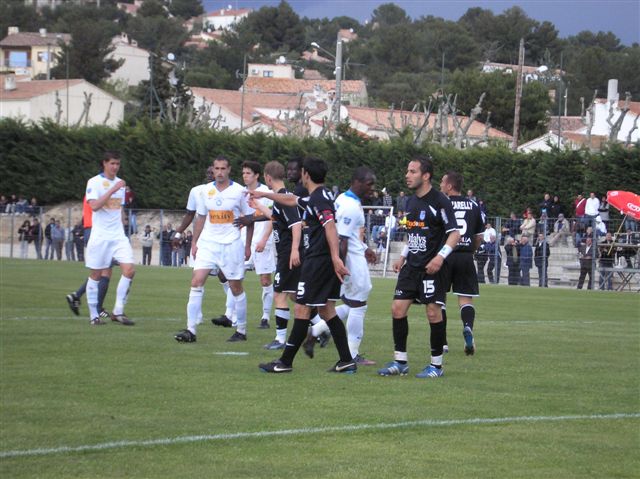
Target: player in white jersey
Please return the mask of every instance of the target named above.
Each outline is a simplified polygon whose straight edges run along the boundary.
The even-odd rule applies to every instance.
[[[263,309],[260,324],[260,329],[268,329],[274,295],[272,276],[276,269],[275,252],[273,237],[273,227],[271,221],[260,221],[264,215],[260,210],[252,210],[255,218],[253,238],[251,244],[252,255],[250,260],[256,273],[259,277],[262,288],[262,299]],[[242,170],[243,181],[248,191],[256,190],[270,192],[269,187],[259,182],[259,177],[262,172],[260,164],[255,161],[243,161]],[[266,198],[256,199],[269,209],[273,207],[273,201]]]
[[[100,319],[97,307],[98,301],[98,288],[99,282],[104,270],[110,269],[113,258],[120,263],[122,274],[117,287],[116,301],[111,316],[112,321],[129,326],[135,324],[124,313],[124,307],[126,303],[132,280],[135,274],[134,261],[131,245],[125,234],[122,215],[125,198],[125,190],[126,182],[117,176],[120,166],[120,159],[118,154],[114,152],[106,152],[102,161],[103,172],[87,181],[86,199],[93,212],[91,235],[85,253],[85,266],[91,270],[86,289],[87,301],[90,314],[90,321],[92,325],[99,325],[106,324]]]
[[[364,243],[365,218],[361,199],[368,198],[372,195],[376,179],[374,172],[366,167],[357,167],[352,176],[351,185],[349,190],[339,195],[335,202],[336,214],[336,225],[340,241],[340,257],[345,258],[345,265],[351,274],[345,279],[341,289],[341,297],[343,304],[336,308],[336,313],[342,321],[346,320],[349,349],[354,360],[360,365],[375,365],[374,361],[365,359],[359,352],[359,348],[364,332],[364,319],[367,308],[367,302],[372,286],[367,262],[372,263],[376,262],[376,254]],[[310,333],[304,345],[305,352],[313,358],[313,348],[316,343],[316,338],[329,328],[323,320],[310,328]]]
[[[197,211],[192,247],[194,263],[189,300],[187,307],[187,328],[174,336],[178,342],[196,342],[196,326],[201,320],[204,285],[210,272],[215,269],[220,270],[229,281],[229,286],[234,296],[237,319],[237,331],[229,338],[228,342],[246,341],[246,319],[247,303],[242,282],[244,275],[244,261],[250,257],[250,242],[253,235],[253,226],[247,226],[248,247],[243,247],[239,230],[233,223],[236,218],[242,215],[252,214],[253,210],[248,205],[244,188],[229,179],[230,165],[228,158],[220,156],[213,161],[215,180],[199,190],[196,203]]]

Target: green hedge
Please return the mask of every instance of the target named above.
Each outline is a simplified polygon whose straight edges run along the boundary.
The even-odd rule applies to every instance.
[[[0,193],[36,196],[41,204],[48,205],[82,197],[87,179],[97,173],[102,152],[108,149],[119,150],[124,158],[121,175],[135,191],[139,208],[184,208],[190,187],[200,182],[212,157],[222,154],[232,159],[232,176],[240,180],[240,163],[247,158],[263,163],[272,160],[284,161],[297,156],[312,155],[326,159],[331,166],[327,185],[338,184],[342,190],[348,185],[352,170],[359,165],[368,165],[377,173],[379,189],[385,186],[394,195],[404,187],[404,174],[407,162],[412,155],[427,152],[426,147],[418,147],[401,139],[388,142],[368,141],[353,135],[339,140],[279,138],[260,134],[243,136],[220,132],[146,123],[123,124],[117,129],[102,127],[70,129],[47,122],[32,126],[6,119],[0,121]],[[571,200],[579,192],[595,191],[600,195],[613,188],[640,192],[640,148],[625,149],[617,146],[600,153],[581,151],[561,151],[515,154],[502,147],[475,148],[462,151],[430,145],[428,151],[436,159],[436,178],[449,169],[457,169],[465,175],[465,188],[472,188],[486,203],[490,215],[506,215],[512,210],[519,212],[528,206],[538,206],[545,191],[559,195],[569,213]]]

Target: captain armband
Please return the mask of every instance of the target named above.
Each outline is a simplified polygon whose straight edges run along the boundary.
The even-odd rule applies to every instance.
[[[408,245],[405,245],[403,248],[402,253],[401,251],[401,256],[405,258],[408,256],[409,249]]]
[[[441,249],[438,253],[438,255],[442,256],[445,260],[447,257],[453,250],[451,247],[445,244],[446,245],[443,245]]]

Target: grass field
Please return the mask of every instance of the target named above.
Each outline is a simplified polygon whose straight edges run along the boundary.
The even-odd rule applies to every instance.
[[[89,327],[84,300],[80,319],[71,314],[63,297],[85,277],[84,267],[75,263],[0,260],[0,478],[184,477],[236,478],[638,478],[640,463],[640,294],[485,286],[477,303],[476,356],[463,355],[461,329],[454,307],[450,306],[449,353],[445,358],[445,378],[434,380],[376,376],[376,367],[361,367],[356,375],[337,375],[324,372],[338,358],[333,346],[319,350],[312,361],[300,352],[291,375],[261,374],[256,365],[278,355],[261,347],[273,339],[274,330],[258,330],[260,294],[255,274],[248,273],[249,341],[243,344],[225,342],[232,331],[201,324],[196,344],[176,344],[172,334],[184,327],[190,270],[139,267],[126,313],[138,322],[132,329],[113,324]],[[380,364],[391,359],[393,349],[389,311],[394,281],[375,279],[361,352]],[[410,318],[409,356],[412,373],[418,372],[428,360],[428,330],[422,308],[413,307]],[[223,309],[221,287],[210,281],[205,298],[205,318],[219,315]],[[116,287],[113,281],[105,306],[112,307]]]

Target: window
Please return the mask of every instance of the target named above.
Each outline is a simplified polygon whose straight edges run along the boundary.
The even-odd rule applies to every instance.
[[[264,72],[263,70],[263,77],[268,78],[272,78],[274,76],[274,72],[272,71],[265,70]]]
[[[48,54],[48,52],[44,51],[42,52],[38,52],[37,55],[37,61],[40,62],[47,62]]]

